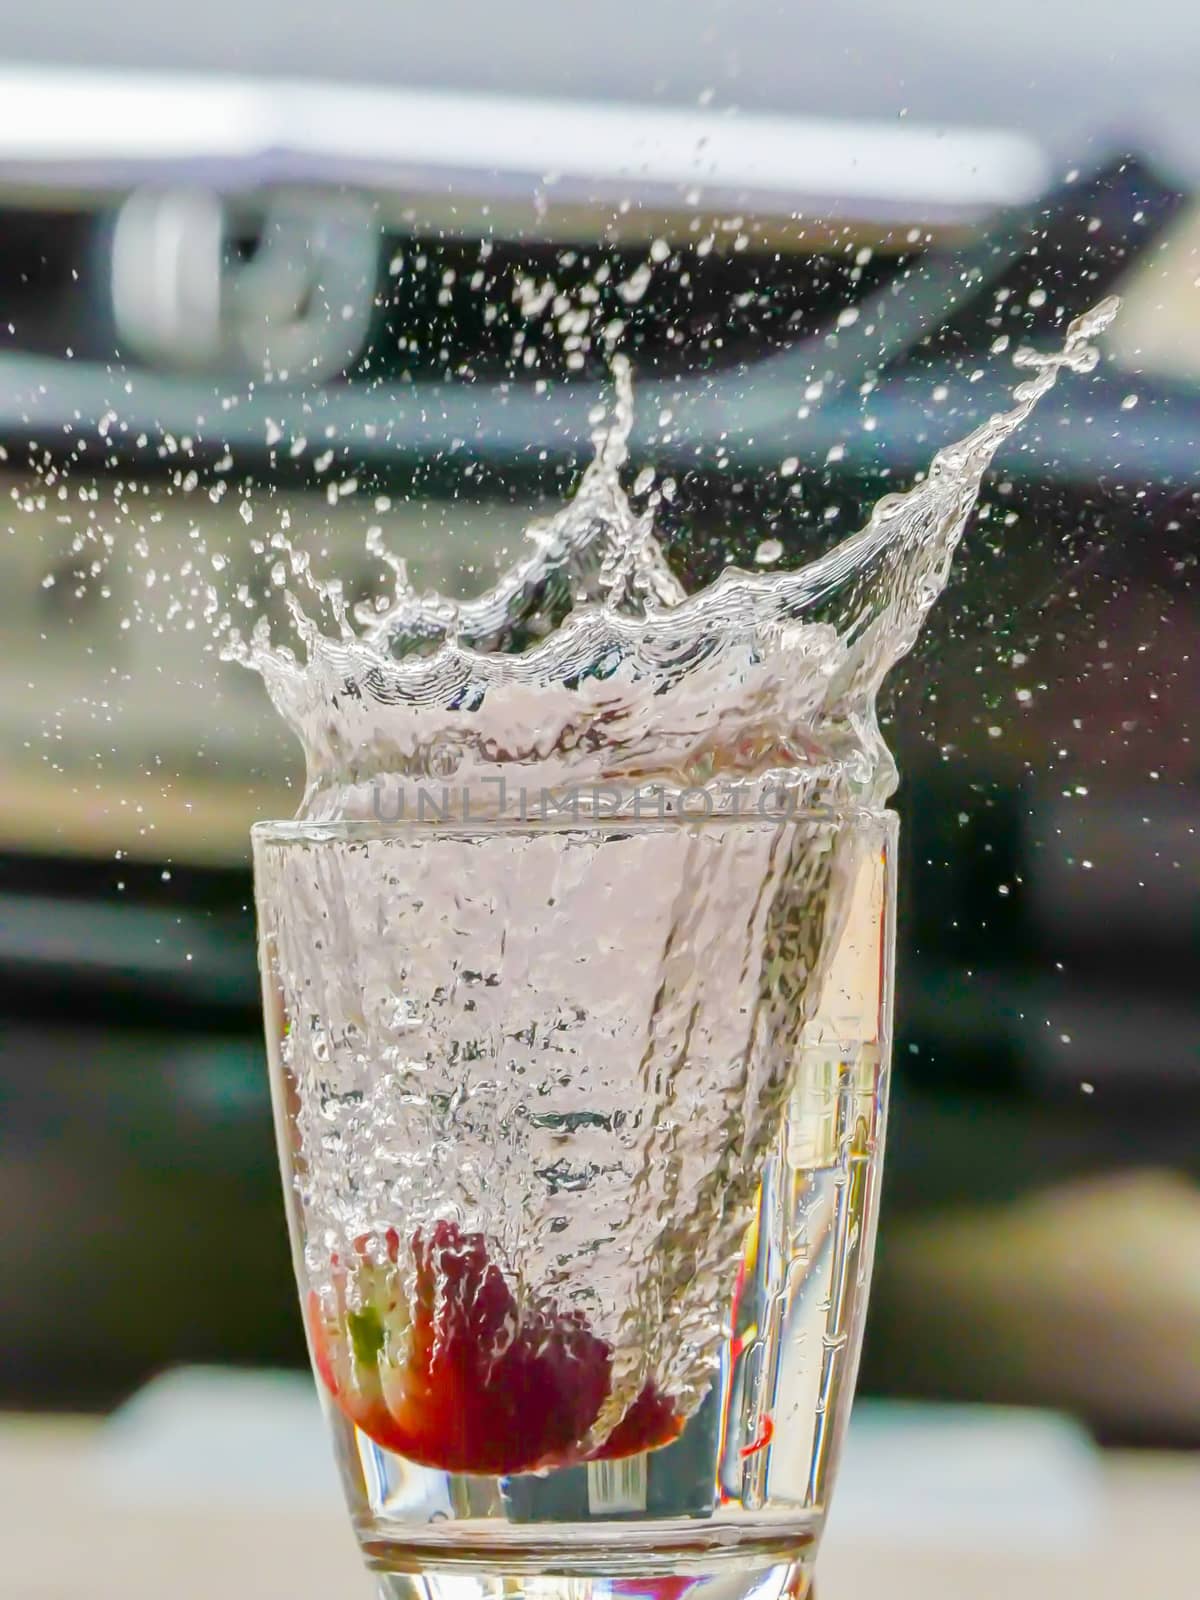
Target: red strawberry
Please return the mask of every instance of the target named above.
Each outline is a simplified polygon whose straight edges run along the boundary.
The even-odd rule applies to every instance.
[[[385,1235],[389,1264],[377,1265],[368,1258],[368,1239],[358,1240],[350,1275],[335,1261],[336,1312],[309,1296],[309,1324],[314,1366],[347,1417],[376,1442],[422,1465],[453,1471],[500,1475],[581,1461],[586,1436],[610,1390],[612,1349],[590,1331],[579,1312],[520,1311],[501,1269],[489,1259],[483,1235],[462,1233],[454,1222],[440,1221],[426,1238],[419,1229],[410,1240],[416,1282],[411,1304],[399,1294],[398,1237],[393,1229]],[[609,1459],[654,1448],[675,1438],[683,1427],[672,1402],[649,1382],[616,1428],[587,1459]],[[346,1304],[347,1276],[354,1277],[355,1307]]]

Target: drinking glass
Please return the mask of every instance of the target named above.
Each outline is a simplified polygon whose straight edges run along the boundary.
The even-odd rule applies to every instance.
[[[258,824],[252,840],[271,1086],[295,1268],[315,1372],[357,1537],[383,1596],[483,1600],[527,1592],[545,1597],[806,1595],[850,1408],[872,1260],[884,1132],[892,983],[896,817],[887,811],[746,813]]]

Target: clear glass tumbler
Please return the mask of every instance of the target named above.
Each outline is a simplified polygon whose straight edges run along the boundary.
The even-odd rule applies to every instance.
[[[518,1594],[768,1597],[806,1595],[854,1386],[873,1248],[886,1101],[893,952],[895,816],[885,811],[782,815],[258,825],[253,842],[270,1074],[295,1266],[313,1362],[356,1531],[382,1595],[462,1600]]]

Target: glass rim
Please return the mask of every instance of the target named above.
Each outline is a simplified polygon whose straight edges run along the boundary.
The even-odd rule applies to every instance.
[[[872,824],[894,830],[899,814],[889,807],[848,806],[823,808],[800,808],[764,813],[754,811],[670,814],[658,817],[616,813],[584,813],[566,816],[491,816],[406,818],[389,821],[371,818],[324,821],[298,819],[263,819],[250,826],[252,844],[314,844],[422,837],[458,837],[500,834],[582,833],[602,829],[625,833],[671,831],[683,827],[703,829],[725,826],[777,827],[804,824],[816,827],[865,827]]]

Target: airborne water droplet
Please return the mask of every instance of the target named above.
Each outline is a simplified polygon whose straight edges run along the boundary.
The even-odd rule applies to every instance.
[[[1013,360],[1026,372],[1010,406],[940,452],[908,493],[884,496],[864,527],[805,568],[768,572],[785,552],[782,539],[759,538],[750,573],[730,567],[708,590],[687,594],[655,535],[655,470],[645,465],[632,487],[647,503],[635,510],[623,485],[634,413],[629,361],[613,359],[614,398],[609,418],[595,423],[594,454],[570,503],[530,529],[525,553],[489,591],[465,601],[415,592],[402,561],[389,553],[377,524],[367,534],[368,551],[394,571],[393,593],[359,600],[349,621],[338,584],[320,580],[281,530],[272,535],[271,585],[284,589],[288,570],[317,602],[311,617],[289,591],[286,602],[306,659],[270,644],[257,626],[247,647],[227,637],[224,649],[261,672],[277,708],[305,745],[308,779],[302,810],[315,819],[368,814],[377,780],[404,787],[410,773],[427,770],[434,745],[456,750],[455,781],[468,789],[509,770],[521,785],[605,782],[624,805],[648,783],[708,785],[721,805],[732,803],[720,783],[779,783],[779,750],[799,751],[786,776],[804,805],[880,805],[895,785],[895,768],[875,720],[875,696],[889,669],[912,645],[938,594],[992,456],[1066,369],[1086,373],[1098,358],[1090,339],[1110,322],[1117,304],[1110,298],[1070,325],[1060,350],[1020,350]],[[827,525],[844,511],[833,501],[809,514]],[[780,464],[783,479],[799,471],[799,456]],[[804,392],[814,402],[824,390],[814,379]],[[826,452],[830,464],[844,454],[840,442]],[[314,465],[332,464],[331,448]]]

